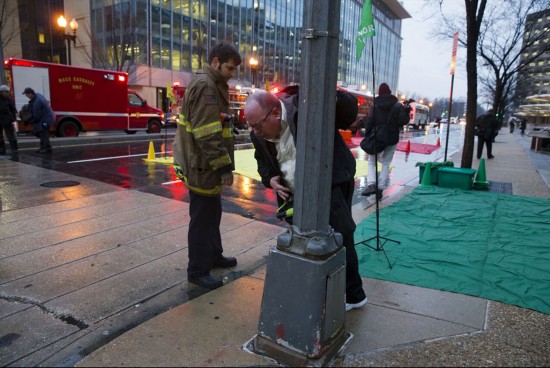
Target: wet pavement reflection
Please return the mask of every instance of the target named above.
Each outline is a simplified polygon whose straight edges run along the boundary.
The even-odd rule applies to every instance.
[[[147,156],[150,140],[139,141],[103,144],[86,144],[74,146],[57,147],[51,155],[36,155],[33,150],[21,150],[19,154],[10,158],[13,160],[47,169],[96,180],[123,188],[142,191],[181,201],[188,201],[188,189],[175,175],[172,166],[144,161]],[[236,174],[233,186],[224,188],[222,198],[224,211],[275,224],[282,224],[275,216],[277,205],[273,192],[263,186],[261,182]],[[396,151],[392,162],[391,185],[404,185],[419,175],[416,162],[432,162],[443,158],[446,138],[446,126],[439,133],[434,130],[402,132],[400,141],[410,140],[419,143],[435,144],[439,138],[441,147],[429,155]],[[452,124],[449,141],[448,156],[462,145],[464,137],[464,126]],[[172,156],[172,137],[166,140],[154,142],[156,157]],[[356,190],[353,204],[365,199],[360,194],[366,187],[366,173],[359,172],[356,181]],[[248,135],[242,134],[237,136],[236,149],[248,149],[252,148]],[[357,161],[365,161],[367,156],[358,146],[350,147]],[[358,165],[359,170],[365,166]]]

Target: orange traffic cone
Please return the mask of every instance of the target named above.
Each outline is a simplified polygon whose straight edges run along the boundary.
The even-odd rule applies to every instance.
[[[438,146],[442,145],[440,144],[440,140],[439,136],[436,144],[436,146],[440,147]]]
[[[408,140],[405,150],[406,153],[410,153],[411,148],[411,144],[410,140]]]

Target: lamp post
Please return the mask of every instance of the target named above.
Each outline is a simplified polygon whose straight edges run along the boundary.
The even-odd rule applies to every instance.
[[[257,59],[253,56],[252,56],[249,61],[252,73],[252,83],[254,88],[256,87],[257,83],[257,68],[259,63]]]
[[[71,65],[71,40],[75,46],[76,44],[76,32],[78,28],[78,24],[76,20],[74,18],[70,21],[69,26],[72,31],[72,34],[68,33],[64,33],[65,40],[67,41],[68,53],[67,55],[68,65]],[[67,25],[67,21],[62,14],[57,20],[58,25],[63,31],[64,32]]]

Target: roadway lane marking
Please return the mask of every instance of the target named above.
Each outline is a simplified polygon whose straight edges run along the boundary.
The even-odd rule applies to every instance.
[[[89,162],[106,160],[117,159],[121,158],[132,157],[146,156],[149,154],[138,154],[134,155],[118,156],[100,158],[84,160],[70,161],[67,163],[78,163]]]
[[[67,163],[78,163],[89,162],[107,160],[123,158],[132,157],[148,156],[148,154],[136,154],[134,155],[116,156],[100,158],[83,160],[70,161]],[[173,151],[170,151],[166,153],[170,153]],[[159,152],[162,153],[164,152]]]
[[[169,185],[177,183],[179,183],[182,181],[180,180],[174,180],[176,181],[172,181],[161,183],[161,185]]]

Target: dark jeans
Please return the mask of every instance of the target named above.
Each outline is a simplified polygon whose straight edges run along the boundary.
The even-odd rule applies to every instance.
[[[358,268],[358,258],[355,246],[354,238],[355,224],[352,217],[351,211],[354,188],[354,178],[347,182],[334,187],[331,192],[331,204],[330,225],[343,236],[343,245],[346,249],[346,303],[357,303],[363,300],[366,296],[362,286],[362,280]]]
[[[189,190],[190,202],[189,208],[190,220],[188,234],[188,253],[189,261],[187,271],[189,277],[199,277],[210,273],[213,265],[214,261],[222,257],[223,250],[220,231],[219,229],[221,221],[222,212],[221,195],[212,197],[199,195]]]
[[[0,151],[6,152],[5,151],[5,144],[3,136],[3,132],[5,132],[7,138],[11,145],[12,149],[17,148],[17,142],[15,134],[15,131],[12,122],[4,122],[6,123],[1,123],[0,136]]]
[[[493,137],[489,138],[484,138],[487,136],[485,135],[481,135],[481,133],[478,137],[477,153],[477,157],[480,159],[482,154],[484,143],[487,147],[487,157],[492,156],[492,145]]]
[[[42,131],[34,132],[34,135],[40,139],[40,149],[45,150],[51,150],[51,146],[49,138],[49,131],[47,130],[40,130]]]

